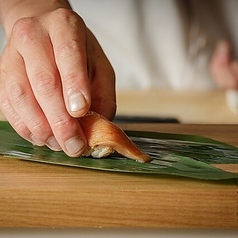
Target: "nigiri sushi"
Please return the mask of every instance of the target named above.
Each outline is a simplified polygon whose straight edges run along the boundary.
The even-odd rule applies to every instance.
[[[105,157],[114,152],[115,151],[124,156],[128,158],[136,160],[140,162],[147,162],[151,161],[151,158],[140,150],[125,133],[123,130],[113,123],[111,122],[101,115],[95,112],[89,111],[85,116],[79,119],[81,125],[85,134],[88,144],[88,149],[84,152],[83,156],[91,156],[97,158]]]

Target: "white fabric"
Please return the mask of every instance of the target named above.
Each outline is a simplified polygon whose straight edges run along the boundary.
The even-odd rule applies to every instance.
[[[238,1],[234,0],[218,1],[220,0],[193,0],[189,1],[163,0],[99,0],[71,0],[72,7],[82,16],[89,28],[93,31],[113,65],[116,72],[118,90],[129,89],[168,88],[177,90],[184,89],[196,89],[201,90],[214,88],[215,85],[208,72],[208,65],[210,57],[217,40],[227,37],[223,21],[218,10],[224,9],[225,17],[229,18],[229,23],[235,29],[238,18],[237,10]],[[230,10],[231,8],[234,14],[231,17]],[[185,4],[189,4],[190,9],[186,8]],[[237,39],[237,35],[231,36]]]
[[[94,33],[112,64],[115,70],[117,79],[117,90],[160,88],[168,88],[177,90],[184,89],[194,89],[201,90],[214,88],[215,85],[208,72],[208,63],[213,49],[217,40],[224,38],[231,38],[236,51],[238,48],[238,31],[237,27],[238,17],[238,0],[183,0],[178,1],[174,0],[71,0],[70,2],[74,10],[84,19],[86,24]],[[0,46],[4,44],[4,36],[1,30],[0,32],[1,39]],[[222,10],[222,18],[220,10]]]

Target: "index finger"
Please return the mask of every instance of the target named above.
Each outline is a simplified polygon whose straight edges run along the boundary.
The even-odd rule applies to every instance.
[[[86,27],[82,19],[75,13],[67,9],[59,9],[57,11],[60,17],[54,24],[49,27],[49,33],[52,43],[56,63],[60,74],[63,90],[66,107],[70,115],[74,117],[80,117],[87,113],[90,107],[91,101],[90,88],[90,84],[88,76],[87,64],[86,43]]]

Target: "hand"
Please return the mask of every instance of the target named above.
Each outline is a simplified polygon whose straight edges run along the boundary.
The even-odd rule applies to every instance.
[[[19,135],[36,145],[46,145],[50,148],[57,151],[62,150],[68,155],[73,157],[81,155],[87,147],[87,143],[83,132],[77,118],[82,116],[90,109],[95,111],[110,119],[113,118],[116,110],[114,72],[110,64],[92,33],[88,30],[83,21],[76,13],[69,9],[60,8],[37,16],[22,18],[16,21],[8,38],[8,41],[1,58],[0,67],[0,107],[5,116]]]
[[[219,41],[217,45],[214,53],[211,60],[210,69],[211,74],[216,82],[220,88],[225,89],[238,89],[238,61],[233,59],[232,58],[231,45],[226,41]]]

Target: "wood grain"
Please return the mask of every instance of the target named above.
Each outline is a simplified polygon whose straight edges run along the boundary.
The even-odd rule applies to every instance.
[[[226,92],[217,90],[211,91],[182,91],[160,90],[150,90],[148,91],[122,91],[117,93],[117,101],[118,109],[117,113],[120,115],[142,115],[162,117],[173,117],[177,119],[182,123],[195,124],[238,124],[238,112],[234,113],[228,106],[225,93]]]
[[[106,172],[29,162],[20,160],[0,157],[0,227],[7,227],[182,227],[231,228],[238,227],[238,180],[218,181],[206,181],[167,176],[157,176]],[[125,129],[152,130],[167,132],[201,134],[215,139],[219,139],[237,146],[238,127],[226,125],[172,125],[125,125]]]
[[[237,189],[234,181],[220,182],[208,182],[162,176],[145,176],[103,172],[34,163],[10,159],[1,159],[1,172],[0,219],[0,225],[6,227],[116,227],[120,226],[127,227],[238,227],[237,214],[238,210],[237,197]]]

